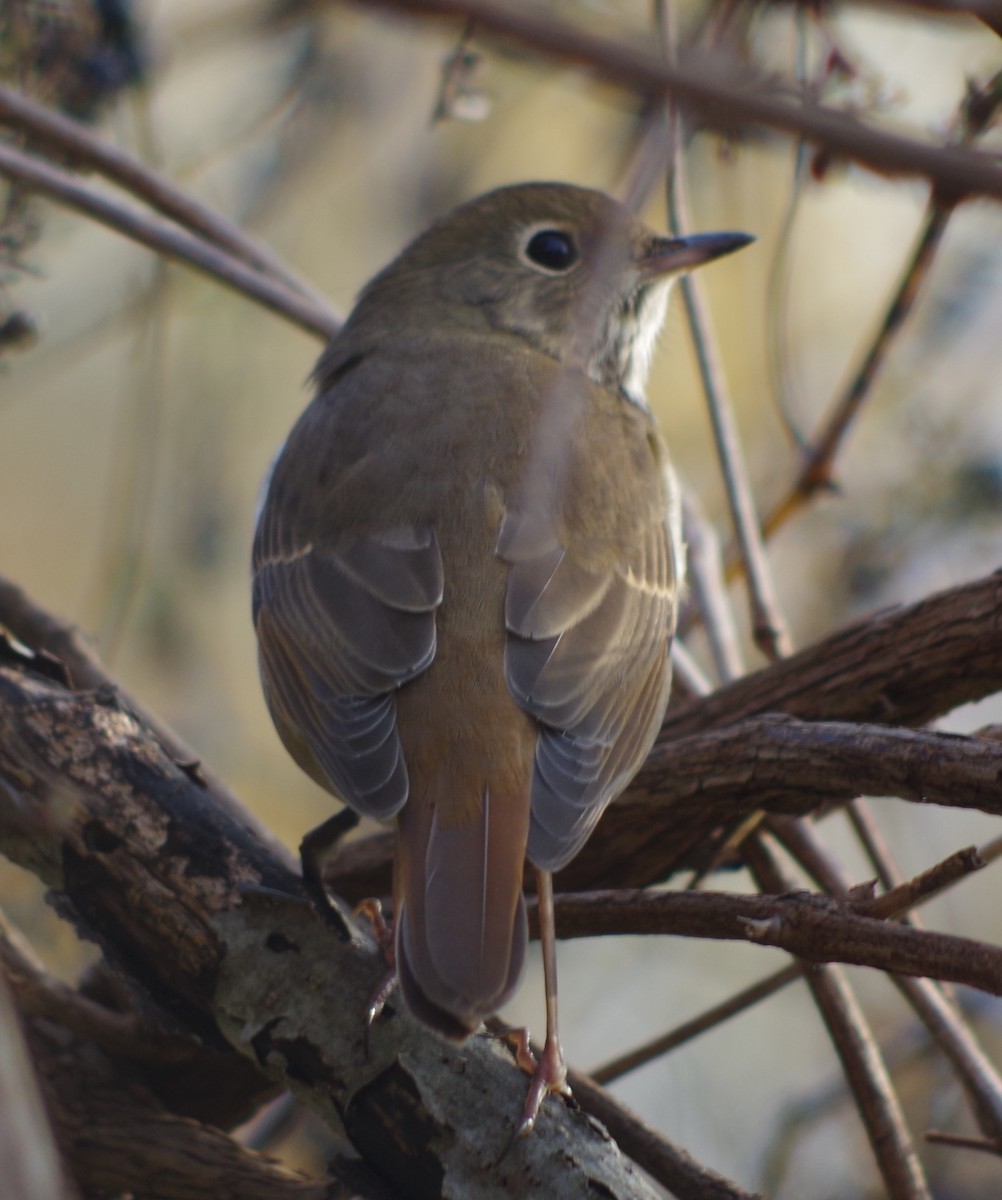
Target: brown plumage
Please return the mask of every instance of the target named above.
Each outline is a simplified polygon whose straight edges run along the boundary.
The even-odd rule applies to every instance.
[[[458,209],[418,238],[364,290],[352,315],[316,367],[317,396],[293,430],[272,473],[254,543],[254,613],[266,699],[278,730],[292,756],[316,781],[363,814],[398,822],[395,880],[396,960],[405,998],[417,1016],[450,1037],[464,1038],[513,993],[521,974],[527,934],[521,886],[525,854],[540,870],[556,871],[579,850],[608,802],[626,786],[651,747],[666,705],[681,553],[667,453],[642,398],[643,381],[670,274],[745,244],[743,234],[672,240],[655,236],[607,196],[570,186],[535,184],[497,190]]]

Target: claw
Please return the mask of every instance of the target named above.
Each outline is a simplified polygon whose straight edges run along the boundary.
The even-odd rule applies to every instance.
[[[560,1041],[554,1036],[547,1036],[542,1052],[537,1060],[529,1045],[528,1030],[522,1030],[516,1050],[516,1064],[530,1076],[530,1083],[520,1118],[512,1137],[512,1143],[530,1134],[534,1126],[545,1096],[552,1093],[570,1096],[572,1092],[566,1082],[567,1070]]]
[[[364,1047],[366,1058],[370,1058],[370,1033],[374,1023],[382,1013],[388,1001],[398,984],[398,977],[395,969],[392,969],[384,978],[370,997],[365,1016]]]

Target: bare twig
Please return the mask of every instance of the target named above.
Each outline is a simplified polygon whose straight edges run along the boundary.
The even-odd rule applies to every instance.
[[[954,1068],[971,1104],[982,1131],[1002,1145],[1002,1081],[959,1012],[931,979],[902,977],[892,971],[890,977],[933,1037],[942,1052]],[[829,866],[825,869],[830,877],[823,885],[838,894],[848,894],[848,880],[838,867]],[[787,830],[781,827],[778,831],[789,849],[810,872],[812,865],[801,855],[801,846],[785,838]],[[815,837],[802,821],[797,832],[801,842],[810,843]],[[918,973],[945,980],[949,977],[934,971]]]
[[[747,71],[716,55],[687,54],[686,61],[669,67],[658,54],[631,44],[617,43],[547,16],[536,9],[488,0],[377,0],[380,5],[406,11],[421,17],[444,17],[476,21],[481,35],[488,33],[527,46],[544,56],[587,66],[604,79],[641,94],[659,95],[668,90],[683,107],[697,110],[702,122],[731,130],[737,121],[744,126],[782,130],[825,146],[833,155],[849,158],[887,176],[921,176],[930,180],[945,196],[1002,195],[1002,168],[990,155],[959,148],[938,146],[873,128],[838,111],[815,104],[790,102],[764,81],[747,81]]]
[[[876,1042],[841,969],[827,965],[805,970],[804,975],[833,1042],[891,1200],[931,1200],[931,1196],[896,1094]],[[746,851],[749,865],[760,887],[782,892],[788,885],[764,841],[756,837]]]
[[[23,186],[84,214],[167,257],[183,262],[288,319],[308,332],[324,338],[332,336],[340,326],[327,308],[321,309],[282,283],[250,267],[226,252],[166,220],[150,215],[125,204],[85,182],[75,175],[6,144],[0,144],[0,174],[16,180]]]
[[[753,633],[757,646],[771,659],[784,656],[793,649],[778,605],[764,553],[748,474],[737,431],[732,404],[703,288],[696,276],[686,274],[679,281],[706,399],[731,515],[748,581]],[[684,235],[691,230],[684,178],[684,161],[680,150],[681,138],[675,137],[676,153],[669,192],[669,224],[673,234]]]
[[[928,1130],[925,1136],[929,1143],[987,1152],[997,1156],[1000,1152],[999,1147],[996,1143],[990,1140],[970,1137],[934,1130]]]
[[[593,1079],[572,1070],[568,1074],[568,1082],[577,1101],[585,1111],[599,1119],[627,1155],[680,1200],[762,1200],[757,1194],[750,1193],[698,1163],[682,1150],[668,1143],[618,1100],[596,1084]]]
[[[689,489],[682,489],[683,532],[686,545],[687,584],[693,603],[699,610],[718,682],[728,682],[743,674],[745,669],[740,643],[727,591],[719,540],[715,531],[694,494]],[[708,686],[702,694],[711,690]]]
[[[832,487],[831,474],[835,457],[849,428],[870,392],[876,376],[886,361],[893,342],[913,308],[953,211],[952,206],[946,206],[934,198],[930,203],[919,235],[896,291],[873,341],[843,394],[836,399],[822,433],[811,441],[796,481],[785,497],[769,512],[764,522],[765,536],[771,536],[821,490]]]
[[[179,188],[164,176],[81,124],[9,88],[0,86],[0,123],[17,129],[58,150],[73,162],[95,169],[179,224],[229,252],[250,266],[279,281],[311,302],[318,312],[326,310],[332,325],[339,319],[327,299],[308,283],[300,278],[265,245],[253,238],[240,227]]]
[[[672,1030],[651,1040],[644,1044],[611,1060],[591,1072],[591,1079],[597,1084],[606,1085],[635,1069],[677,1048],[703,1033],[712,1029],[790,984],[802,979],[803,973],[799,965],[793,964],[769,975]]]
[[[865,905],[865,910],[869,915],[885,918],[898,915],[915,907],[986,865],[986,861],[975,847],[969,847],[957,851],[909,880],[902,882],[885,893],[874,898]]]
[[[867,856],[876,871],[881,884],[889,892],[896,888],[904,882],[902,874],[875,820],[869,803],[861,797],[857,797],[846,808],[846,816]]]

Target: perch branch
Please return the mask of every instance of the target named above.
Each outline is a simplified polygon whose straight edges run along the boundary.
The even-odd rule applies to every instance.
[[[171,759],[127,707],[114,694],[72,692],[51,678],[29,671],[10,650],[12,661],[0,665],[0,843],[5,854],[43,877],[63,914],[103,946],[107,957],[186,1027],[212,1046],[236,1048],[336,1126],[343,1126],[359,1152],[405,1192],[448,1188],[474,1198],[486,1187],[502,1186],[519,1195],[534,1189],[563,1197],[590,1196],[595,1185],[614,1196],[653,1198],[651,1187],[586,1119],[555,1100],[543,1107],[540,1136],[521,1141],[498,1163],[523,1100],[524,1084],[506,1052],[482,1037],[457,1050],[439,1041],[398,1008],[376,1024],[366,1054],[362,1014],[385,969],[379,950],[338,912],[322,921],[305,897],[301,882],[210,798],[201,783]]]

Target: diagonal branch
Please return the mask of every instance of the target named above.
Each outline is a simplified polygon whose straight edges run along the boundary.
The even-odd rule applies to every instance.
[[[80,123],[10,88],[0,86],[0,123],[22,131],[31,139],[58,151],[75,165],[81,164],[97,170],[177,223],[236,256],[252,267],[271,276],[308,300],[320,311],[327,310],[332,322],[338,321],[327,300],[316,289],[293,273],[266,245],[258,242],[244,230],[172,183],[169,179]]]
[[[670,92],[679,105],[697,111],[703,123],[731,131],[735,125],[783,131],[826,147],[833,155],[853,160],[885,176],[922,176],[931,181],[944,197],[956,201],[975,194],[1002,197],[1002,168],[991,155],[918,141],[869,126],[841,112],[809,102],[792,102],[773,84],[761,79],[749,80],[747,68],[719,55],[693,54],[676,65],[666,65],[660,55],[638,45],[614,41],[541,13],[538,8],[488,0],[377,0],[381,6],[402,10],[415,16],[475,20],[479,34],[491,34],[560,61],[586,66],[602,79],[648,97]]]
[[[322,308],[270,275],[247,265],[240,259],[169,221],[152,215],[126,204],[86,182],[74,174],[6,144],[0,143],[0,174],[15,180],[23,186],[84,214],[169,258],[182,262],[281,315],[308,332],[327,338],[337,331],[340,325],[327,306]]]

